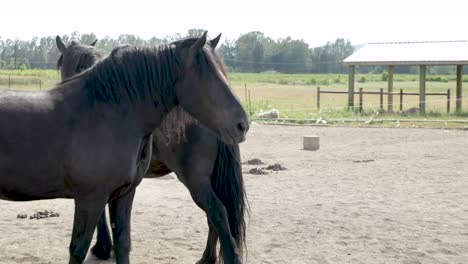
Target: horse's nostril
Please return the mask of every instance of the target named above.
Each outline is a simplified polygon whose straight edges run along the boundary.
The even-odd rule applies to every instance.
[[[241,122],[237,124],[237,127],[239,131],[243,133],[245,130],[245,125]]]
[[[239,131],[240,132],[244,134],[247,132],[248,128],[248,124],[243,122],[239,122],[237,125],[237,127]]]

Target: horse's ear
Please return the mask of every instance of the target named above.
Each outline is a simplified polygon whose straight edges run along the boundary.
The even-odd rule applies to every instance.
[[[190,47],[190,50],[192,54],[196,54],[200,52],[203,48],[206,43],[207,39],[207,31],[205,31],[205,33]]]
[[[90,44],[90,46],[95,46],[95,44],[96,44],[98,40],[96,39],[95,41]]]
[[[219,42],[221,36],[221,32],[217,37],[209,41],[209,44],[213,50],[214,50]]]
[[[57,35],[56,38],[56,44],[58,48],[61,53],[64,53],[65,49],[66,51],[66,46],[61,37]]]

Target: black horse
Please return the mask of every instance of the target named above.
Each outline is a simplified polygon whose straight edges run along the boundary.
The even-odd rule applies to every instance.
[[[221,141],[208,129],[194,120],[180,107],[175,107],[163,120],[160,126],[154,131],[153,148],[152,162],[146,178],[162,176],[174,171],[181,182],[185,184],[198,206],[206,212],[208,218],[209,228],[208,238],[205,251],[202,258],[198,263],[215,263],[217,259],[216,247],[219,233],[221,238],[221,248],[220,255],[221,261],[228,263],[237,263],[234,259],[241,259],[245,240],[245,223],[244,216],[246,209],[246,198],[241,167],[239,148],[237,144],[227,145]],[[62,54],[58,60],[57,67],[61,69],[62,78],[68,78],[94,65],[102,56],[94,47],[95,41],[89,46],[85,46],[73,41],[67,47],[61,38],[57,36],[56,41],[58,47]],[[112,244],[106,222],[106,215],[103,214],[98,224],[97,242],[92,251],[99,259],[109,259]],[[208,42],[211,48],[215,49],[220,36]],[[169,131],[176,131],[175,135],[167,136]]]
[[[75,212],[71,243],[69,263],[82,263],[87,253],[95,227],[108,202],[111,213],[111,221],[117,226],[112,230],[117,263],[129,263],[130,239],[130,216],[135,189],[148,169],[151,160],[153,131],[172,108],[179,105],[212,130],[222,140],[230,144],[242,142],[248,129],[248,121],[245,111],[227,83],[217,56],[206,43],[206,32],[203,37],[189,39],[168,45],[140,48],[128,46],[114,49],[109,56],[100,61],[91,68],[64,81],[55,89],[39,92],[32,92],[5,90],[0,92],[0,199],[19,201],[59,198],[73,198],[75,202]]]

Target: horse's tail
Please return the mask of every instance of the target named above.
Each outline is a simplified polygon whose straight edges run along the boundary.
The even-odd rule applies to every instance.
[[[217,196],[226,208],[231,233],[235,241],[241,257],[242,257],[245,246],[246,225],[245,216],[247,209],[247,199],[244,184],[240,156],[239,145],[228,145],[218,140],[218,152],[211,179],[212,188]],[[220,249],[219,258],[222,263],[223,256]]]

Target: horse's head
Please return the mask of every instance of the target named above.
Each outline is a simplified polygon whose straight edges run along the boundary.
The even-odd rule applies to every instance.
[[[56,36],[56,42],[57,46],[61,54],[60,58],[58,59],[57,66],[61,71],[61,76],[63,80],[70,77],[85,70],[90,67],[98,60],[103,56],[94,49],[97,39],[88,46],[82,45],[75,41],[73,41],[67,46],[64,42],[60,36]]]
[[[227,143],[232,144],[241,142],[245,140],[245,135],[249,128],[248,119],[246,114],[239,100],[233,92],[227,80],[226,72],[220,59],[214,50],[219,40],[219,36],[207,43],[206,32],[201,38],[193,38],[175,42],[173,43],[181,61],[183,72],[175,87],[175,91],[177,100],[182,107],[194,117],[204,124],[218,135],[221,140]]]

